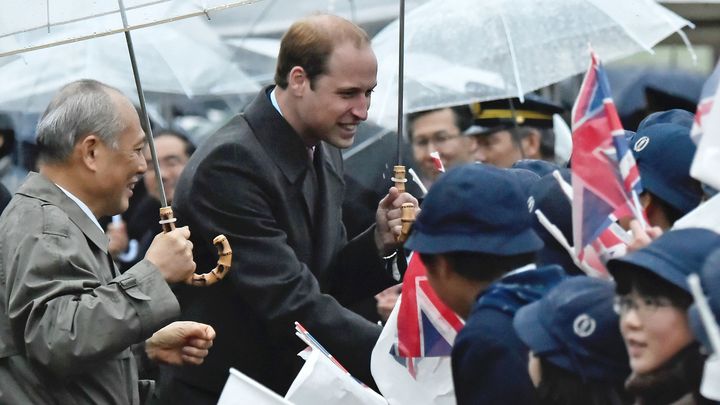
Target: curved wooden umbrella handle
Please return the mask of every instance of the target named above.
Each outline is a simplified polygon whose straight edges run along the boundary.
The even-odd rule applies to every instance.
[[[204,274],[194,274],[184,281],[187,284],[200,287],[209,286],[223,279],[229,270],[232,262],[232,250],[228,241],[224,235],[219,235],[214,238],[213,243],[217,247],[219,257],[215,268],[209,272]]]
[[[209,272],[204,274],[193,274],[184,281],[185,284],[201,287],[209,286],[223,279],[231,266],[232,258],[232,250],[228,241],[224,235],[219,235],[213,239],[213,243],[217,248],[219,257],[215,268]],[[160,207],[160,222],[164,232],[169,232],[175,229],[175,219],[171,206]]]

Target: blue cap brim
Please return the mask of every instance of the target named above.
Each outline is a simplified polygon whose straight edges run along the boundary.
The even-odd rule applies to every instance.
[[[610,273],[615,277],[618,272],[640,268],[654,274],[689,293],[690,291],[687,283],[686,276],[682,271],[677,269],[673,264],[674,260],[668,260],[668,258],[658,255],[658,252],[651,250],[651,248],[645,248],[618,259],[613,259],[608,262],[607,266]]]
[[[561,348],[561,344],[550,334],[541,321],[542,312],[541,305],[542,301],[537,301],[521,307],[515,315],[513,321],[513,325],[518,336],[523,343],[534,353],[540,355],[544,353],[556,351]]]
[[[505,256],[535,252],[542,248],[543,242],[531,228],[514,235],[506,235],[500,236],[496,234],[480,235],[446,234],[439,234],[435,235],[424,232],[413,232],[405,244],[405,248],[425,254],[439,254],[451,252],[472,252]]]

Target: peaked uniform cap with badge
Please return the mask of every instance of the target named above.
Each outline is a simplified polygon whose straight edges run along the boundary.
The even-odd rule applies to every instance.
[[[520,309],[515,316],[513,324],[519,337],[535,355],[556,366],[577,375],[584,381],[592,380],[596,381],[623,382],[630,372],[627,354],[619,328],[619,317],[613,310],[613,300],[615,293],[615,283],[602,279],[584,276],[576,276],[561,282],[541,299]]]
[[[466,132],[478,135],[491,133],[517,126],[527,126],[544,129],[553,127],[553,114],[560,114],[564,111],[562,107],[542,97],[532,94],[526,94],[524,104],[517,98],[478,102],[470,104],[474,119],[473,125]]]

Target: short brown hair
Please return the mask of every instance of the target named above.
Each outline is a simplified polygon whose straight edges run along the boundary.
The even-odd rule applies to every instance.
[[[358,48],[370,44],[369,35],[361,28],[347,20],[337,16],[326,14],[317,14],[295,22],[282,37],[274,81],[282,89],[287,88],[288,82],[287,77],[293,67],[298,66],[302,67],[308,77],[312,88],[316,77],[327,72],[327,61],[332,52],[337,45],[347,42],[351,42]]]

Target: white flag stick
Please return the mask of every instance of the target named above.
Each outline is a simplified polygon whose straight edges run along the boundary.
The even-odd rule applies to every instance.
[[[697,274],[690,274],[687,278],[691,291],[707,334],[709,338],[714,353],[720,353],[720,329],[707,301],[702,289],[699,277]]]
[[[535,213],[540,223],[558,242],[568,253],[576,265],[589,276],[600,276],[600,273],[595,269],[585,263],[580,261],[576,255],[574,249],[568,242],[558,227],[551,223],[547,217],[538,208]]]

